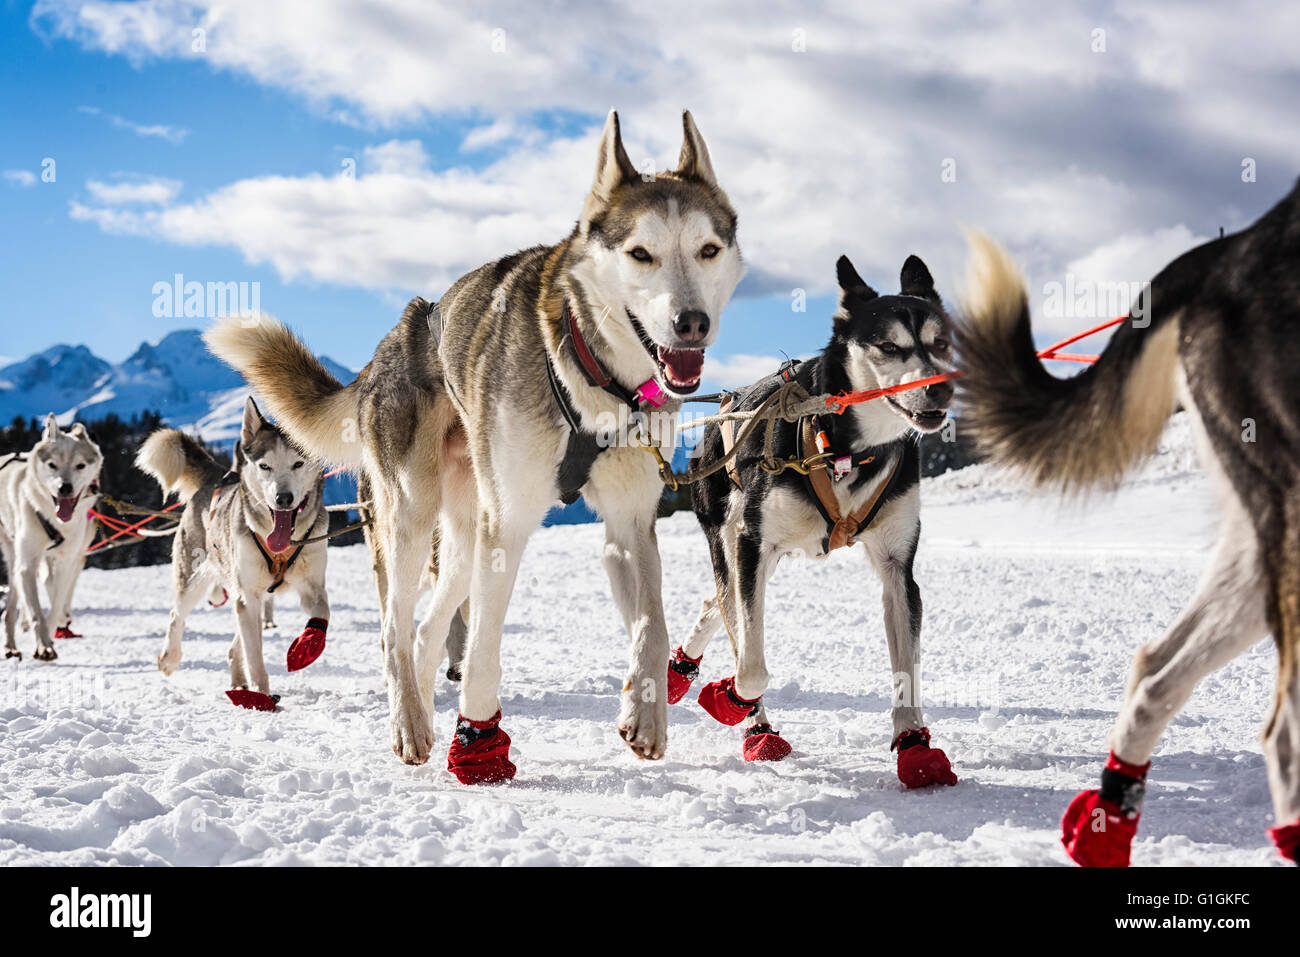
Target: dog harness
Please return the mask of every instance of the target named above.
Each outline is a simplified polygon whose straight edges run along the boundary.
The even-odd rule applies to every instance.
[[[296,561],[305,546],[300,544],[289,555],[284,552],[275,553],[270,550],[264,539],[251,528],[248,530],[272,578],[272,583],[267,592],[272,593],[282,585],[289,569]],[[214,488],[209,507],[209,521],[215,516],[220,496],[227,489],[239,483],[238,474],[230,470]]]
[[[898,454],[875,490],[858,508],[845,515],[834,493],[834,483],[854,468],[872,463],[877,456],[861,454],[832,456],[827,467],[811,469],[802,479],[806,491],[827,523],[828,531],[822,547],[828,552],[855,543],[857,537],[870,526],[900,477],[903,456]],[[794,378],[801,363],[796,360],[787,360],[779,370],[740,394],[728,394],[719,406],[724,413],[737,405],[743,405],[755,395],[766,395],[773,388]],[[800,419],[797,433],[798,457],[803,458],[831,451],[825,432],[821,430],[816,415]],[[724,455],[730,454],[735,444],[734,420],[725,420],[720,426]],[[743,490],[737,457],[731,459],[725,470],[737,489]]]
[[[547,374],[552,393],[570,430],[564,454],[559,467],[558,480],[561,500],[566,506],[576,501],[589,478],[591,469],[599,455],[610,446],[599,441],[596,434],[583,428],[581,418],[559,376],[549,352],[547,358]],[[588,384],[607,392],[636,412],[641,412],[643,404],[658,408],[668,398],[655,379],[649,379],[634,390],[629,390],[616,381],[606,372],[592,353],[573,318],[567,299],[562,308],[560,350],[569,344]]]

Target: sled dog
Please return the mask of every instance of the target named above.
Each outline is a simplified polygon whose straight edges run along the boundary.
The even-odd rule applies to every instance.
[[[594,180],[574,230],[560,244],[530,248],[481,267],[455,282],[436,306],[416,298],[355,381],[343,388],[299,341],[276,321],[226,320],[206,333],[210,348],[244,374],[292,438],[327,461],[361,466],[372,494],[374,556],[382,584],[383,637],[393,750],[407,763],[427,762],[434,742],[430,719],[433,685],[453,616],[468,596],[470,615],[457,732],[449,751],[449,768],[465,783],[503,780],[514,774],[499,716],[500,646],[504,618],[525,543],[551,506],[584,496],[606,522],[604,559],[616,604],[631,638],[631,660],[617,724],[621,735],[638,757],[660,758],[667,743],[666,665],[669,647],[661,602],[661,571],[654,522],[662,488],[653,456],[627,441],[599,442],[608,422],[645,410],[672,414],[700,382],[704,351],[717,338],[721,313],[743,271],[733,211],[715,176],[707,148],[689,112],[683,115],[684,139],[677,168],[652,175],[638,173],[622,146],[617,115],[611,111],[601,136]],[[414,601],[436,532],[439,570],[430,610],[413,636]]]
[[[1300,190],[1299,186],[1250,228],[1193,249],[1170,263],[1152,281],[1145,300],[1117,330],[1097,363],[1071,379],[1055,379],[1037,361],[1023,279],[1006,252],[985,236],[973,236],[966,318],[957,328],[964,427],[988,457],[1016,468],[1035,485],[1071,493],[1112,488],[1156,447],[1166,419],[1180,406],[1189,413],[1204,466],[1219,486],[1222,512],[1218,542],[1196,595],[1166,634],[1137,651],[1098,790],[1080,793],[1063,819],[1063,840],[1071,857],[1082,865],[1127,865],[1154,748],[1163,731],[1187,701],[1196,683],[1272,632],[1278,651],[1278,682],[1262,739],[1277,823],[1271,834],[1284,857],[1300,859],[1300,495],[1300,284],[1295,265],[1300,254]]]
[[[921,710],[919,671],[922,602],[912,569],[920,528],[918,434],[943,427],[953,387],[943,382],[851,406],[843,415],[808,416],[795,423],[777,421],[771,455],[776,462],[820,457],[806,474],[792,469],[775,474],[764,469],[764,429],[752,433],[729,466],[692,485],[692,503],[710,548],[716,587],[688,640],[674,651],[669,670],[670,704],[682,699],[697,674],[706,645],[723,624],[730,638],[736,669],[734,676],[705,685],[698,698],[702,707],[722,724],[742,724],[745,760],[781,760],[792,748],[770,724],[762,696],[770,678],[764,659],[763,594],[782,556],[794,554],[824,558],[831,550],[860,542],[883,587],[884,622],[893,675],[892,742],[900,778],[908,787],[957,783],[945,753],[931,747]],[[879,295],[862,280],[847,256],[837,262],[840,301],[827,348],[811,361],[786,363],[780,371],[724,399],[724,409],[740,411],[756,407],[787,382],[797,382],[813,395],[874,389],[929,378],[952,369],[948,320],[928,269],[918,257],[910,256],[902,266],[899,295]],[[736,424],[710,424],[697,451],[699,468],[707,468],[733,450]]]
[[[77,637],[71,630],[71,601],[95,528],[88,514],[98,497],[102,454],[82,423],[76,423],[67,432],[60,429],[52,412],[47,418],[41,439],[27,454],[0,457],[0,547],[11,582],[11,592],[4,611],[5,657],[21,658],[15,635],[19,613],[36,636],[35,659],[50,661],[58,657],[51,638]],[[48,616],[42,610],[38,584],[43,566],[50,607]]]
[[[232,701],[242,706],[271,710],[279,696],[271,696],[262,650],[262,631],[266,604],[282,585],[296,591],[308,621],[305,629],[288,650],[288,670],[295,671],[313,662],[323,649],[330,614],[325,584],[327,542],[300,543],[328,531],[328,513],[323,505],[323,469],[262,416],[251,396],[246,402],[233,471],[227,473],[196,440],[175,429],[162,429],[149,436],[137,454],[136,465],[157,480],[165,495],[176,494],[186,503],[174,541],[172,571],[175,596],[163,651],[158,658],[158,669],[170,677],[181,662],[181,641],[187,617],[201,598],[210,596],[214,604],[221,604],[227,593],[233,600],[236,632],[228,653]]]

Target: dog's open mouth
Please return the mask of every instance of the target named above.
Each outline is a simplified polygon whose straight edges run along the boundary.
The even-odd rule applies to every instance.
[[[307,495],[296,508],[286,509],[271,509],[273,520],[273,528],[266,540],[267,547],[274,553],[279,553],[287,549],[291,543],[294,524],[297,516],[304,510],[311,495]]]
[[[56,507],[56,514],[59,521],[65,523],[71,520],[75,508],[80,498],[80,493],[75,496],[55,496],[54,500]]]
[[[946,419],[947,409],[924,410],[920,411],[907,409],[897,402],[891,396],[885,396],[886,401],[901,415],[920,431],[929,432],[938,429]]]
[[[647,353],[654,359],[663,373],[665,380],[672,390],[679,394],[688,394],[696,390],[700,384],[705,353],[703,349],[668,349],[658,345],[651,340],[638,320],[629,311],[628,316],[634,329]]]

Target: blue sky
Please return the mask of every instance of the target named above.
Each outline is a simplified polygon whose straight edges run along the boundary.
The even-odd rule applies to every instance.
[[[4,332],[0,355],[19,357],[57,342],[82,342],[113,362],[172,329],[202,323],[153,316],[153,285],[182,272],[187,280],[259,282],[262,307],[302,331],[314,348],[358,368],[413,293],[434,297],[464,270],[520,247],[560,239],[580,210],[604,113],[618,106],[632,157],[669,165],[680,141],[679,109],[692,108],[739,215],[749,272],[712,353],[712,384],[748,381],[779,355],[814,352],[828,336],[835,256],[848,251],[869,281],[892,292],[898,266],[911,251],[927,260],[951,302],[964,257],[963,223],[991,231],[1025,264],[1036,300],[1052,282],[1137,283],[1204,238],[1249,224],[1292,186],[1300,153],[1300,83],[1290,39],[1300,34],[1296,15],[1265,4],[1225,10],[1214,4],[1088,4],[1048,11],[1042,5],[941,3],[912,6],[630,4],[596,19],[580,5],[391,3],[379,8],[344,0],[279,4],[154,0],[130,5],[44,0],[0,6],[0,195]],[[1045,339],[1091,323],[1092,315],[1041,316]],[[807,313],[791,311],[791,290],[807,290]],[[56,182],[39,181],[43,158],[56,160]],[[343,161],[355,162],[356,181],[340,178]],[[193,50],[194,28],[204,30],[204,49]]]

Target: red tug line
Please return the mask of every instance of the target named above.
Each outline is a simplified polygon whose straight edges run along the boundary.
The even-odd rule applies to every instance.
[[[893,386],[842,394],[826,398],[827,407],[839,415],[850,406],[882,397],[929,386],[960,377],[960,370]],[[1099,359],[1098,355],[1060,352],[1063,348],[1087,337],[1106,330],[1125,321],[1129,316],[1120,316],[1062,340],[1037,353],[1038,359],[1065,361],[1087,364],[1095,363]],[[89,514],[117,532],[89,546],[88,553],[124,535],[142,538],[134,532],[160,516],[154,515],[132,524],[91,509]],[[349,470],[350,466],[343,466],[326,473],[324,477],[329,478]],[[179,501],[161,511],[168,512],[180,506]]]

